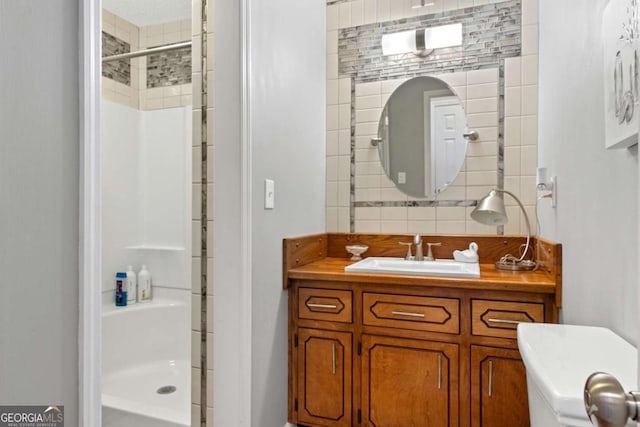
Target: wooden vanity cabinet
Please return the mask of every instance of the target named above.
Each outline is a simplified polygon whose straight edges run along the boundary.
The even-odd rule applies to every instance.
[[[521,238],[472,236],[485,250],[487,260],[481,260],[481,277],[477,279],[422,277],[344,272],[344,267],[352,263],[342,255],[346,243],[353,241],[369,244],[369,256],[399,256],[397,246],[407,236],[379,235],[351,235],[336,233],[284,239],[284,286],[289,292],[289,396],[288,421],[296,426],[324,427],[529,427],[529,419],[526,374],[518,349],[516,337],[517,325],[523,322],[557,323],[561,299],[561,245],[536,238],[540,268],[535,272],[519,273],[497,271],[490,261],[505,253],[518,251]],[[462,247],[469,237],[445,237],[431,239],[453,247]]]
[[[367,335],[362,335],[361,380],[362,425],[370,427],[381,426],[397,427],[412,426],[446,427],[458,424],[457,419],[458,385],[458,345],[429,341]]]
[[[556,322],[550,301],[547,305],[548,316],[545,316],[545,301],[536,301],[534,296],[528,301],[524,297],[519,301],[511,301],[471,298],[471,323],[472,343],[470,348],[471,360],[471,400],[472,408],[471,427],[511,426],[516,427],[529,427],[528,398],[525,367],[517,349],[511,349],[517,337],[517,324],[524,322]],[[492,337],[506,339],[506,343],[501,346],[476,345],[475,343],[483,344]],[[518,294],[511,297],[518,298]]]
[[[346,427],[351,426],[352,378],[352,334],[348,333],[304,328],[299,328],[297,336],[297,357],[299,364],[297,375],[298,393],[298,422],[313,425]]]
[[[525,368],[517,348],[516,331],[519,322],[557,322],[557,311],[552,296],[532,293],[441,288],[434,286],[410,286],[311,280],[293,280],[290,289],[290,422],[304,426],[431,427],[529,427],[529,416]]]
[[[353,425],[353,363],[354,359],[353,294],[350,289],[327,289],[315,286],[315,282],[301,282],[289,293],[290,343],[290,397],[290,412],[295,413],[295,421],[301,425],[331,427],[348,427]]]
[[[528,401],[525,366],[522,361],[518,350],[471,345],[471,396],[472,408],[471,427],[494,427],[498,426],[521,427],[526,427],[530,425],[529,420]]]

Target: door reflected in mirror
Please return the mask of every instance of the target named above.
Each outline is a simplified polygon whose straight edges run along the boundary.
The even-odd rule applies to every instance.
[[[431,76],[411,78],[398,87],[391,95],[384,108],[378,125],[378,151],[383,169],[399,190],[412,197],[419,198],[433,198],[446,189],[456,178],[464,163],[467,147],[467,140],[464,135],[468,126],[462,103],[454,91],[446,82]]]

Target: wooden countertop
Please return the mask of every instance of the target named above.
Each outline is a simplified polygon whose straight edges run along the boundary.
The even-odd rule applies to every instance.
[[[519,253],[525,238],[521,236],[502,236],[468,235],[461,236],[439,235],[422,236],[424,241],[441,242],[441,246],[433,248],[434,257],[443,259],[450,258],[453,250],[467,248],[470,242],[477,242],[480,248],[479,253],[481,278],[457,278],[345,272],[344,268],[351,263],[345,250],[346,245],[355,243],[368,245],[367,257],[401,257],[405,255],[406,248],[397,244],[402,241],[411,241],[414,236],[402,235],[343,233],[323,233],[314,235],[283,239],[283,286],[286,290],[294,280],[310,280],[408,286],[430,286],[442,288],[505,291],[554,295],[555,303],[559,309],[562,305],[562,248],[561,244],[537,237],[531,238],[539,269],[531,272],[517,272],[496,270],[494,263],[506,253]]]
[[[385,284],[409,286],[431,286],[445,288],[469,289],[554,294],[559,290],[553,275],[541,270],[529,272],[516,272],[496,270],[494,264],[480,264],[480,278],[459,278],[372,273],[365,273],[345,272],[344,268],[354,262],[346,258],[336,258],[326,257],[288,270],[288,279],[294,279],[342,282],[351,282],[375,284]]]

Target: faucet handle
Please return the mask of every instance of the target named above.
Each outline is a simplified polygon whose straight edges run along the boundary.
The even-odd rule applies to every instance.
[[[399,245],[407,246],[407,253],[405,257],[406,260],[410,260],[412,257],[411,246],[412,248],[413,243],[409,242],[399,242],[398,241]]]
[[[426,260],[433,261],[434,259],[432,251],[432,247],[435,246],[440,246],[443,244],[440,242],[432,243],[428,242],[426,243],[428,247],[427,255],[425,258]]]

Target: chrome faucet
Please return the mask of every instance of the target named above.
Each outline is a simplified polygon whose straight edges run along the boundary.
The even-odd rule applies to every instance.
[[[405,258],[405,260],[412,260],[413,258],[411,250],[412,243],[410,242],[397,242],[400,244],[398,245],[407,246],[407,252]]]
[[[414,236],[414,242],[413,242],[416,247],[416,254],[414,259],[417,261],[424,261],[422,239],[419,233]]]
[[[431,261],[435,260],[435,259],[432,252],[432,247],[435,246],[441,246],[442,243],[439,242],[435,243],[431,243],[427,242],[428,250],[427,257],[426,255],[425,260]]]

